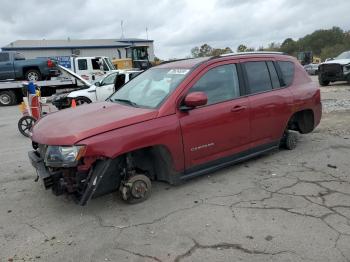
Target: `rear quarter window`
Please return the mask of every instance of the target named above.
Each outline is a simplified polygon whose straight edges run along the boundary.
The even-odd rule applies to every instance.
[[[0,62],[5,62],[9,61],[9,53],[0,53]]]
[[[282,75],[285,85],[288,86],[292,84],[294,76],[295,66],[294,68],[294,63],[289,61],[277,61],[278,64],[281,70]]]

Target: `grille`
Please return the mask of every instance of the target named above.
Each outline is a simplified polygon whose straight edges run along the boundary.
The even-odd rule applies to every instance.
[[[325,64],[321,66],[321,71],[327,73],[334,74],[341,73],[342,71],[342,66],[339,64]]]

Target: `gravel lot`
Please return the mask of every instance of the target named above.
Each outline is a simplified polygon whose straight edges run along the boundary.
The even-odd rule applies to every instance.
[[[268,154],[203,177],[198,178],[176,187],[161,183],[154,184],[154,191],[149,201],[136,205],[128,205],[119,200],[117,195],[113,194],[91,201],[87,207],[80,207],[64,197],[55,197],[40,184],[34,182],[35,174],[27,159],[26,152],[31,148],[30,141],[19,134],[17,124],[20,114],[17,107],[0,107],[0,127],[3,144],[0,150],[0,261],[260,261],[350,261],[350,85],[338,84],[322,88],[322,97],[324,105],[324,114],[320,126],[311,134],[301,136],[297,149],[293,151],[280,151]]]

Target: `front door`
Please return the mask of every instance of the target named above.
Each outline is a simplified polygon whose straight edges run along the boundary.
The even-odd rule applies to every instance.
[[[186,112],[180,112],[180,122],[182,131],[185,159],[185,166],[187,170],[208,162],[239,152],[248,148],[250,136],[249,115],[249,105],[248,98],[244,97],[240,97],[240,88],[236,64],[224,64],[226,65],[212,66],[195,79],[195,82],[188,92],[202,91],[208,96],[208,101],[207,105],[190,110]]]
[[[106,100],[109,96],[113,94],[115,90],[115,85],[116,77],[119,75],[116,73],[112,73],[107,76],[100,82],[100,86],[96,87],[96,93],[97,101],[102,101]]]

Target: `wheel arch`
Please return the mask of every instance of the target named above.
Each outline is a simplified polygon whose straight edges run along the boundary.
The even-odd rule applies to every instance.
[[[41,72],[38,66],[24,66],[22,70],[24,76],[26,72],[33,69],[36,70],[40,71],[38,72],[41,73]]]
[[[175,171],[175,169],[173,157],[169,149],[164,145],[155,145],[141,148],[126,152],[117,157],[122,157],[126,155],[131,156],[134,166],[142,170],[146,170],[152,180],[163,181],[167,182],[171,184],[178,184],[179,180],[179,173]]]
[[[313,131],[315,127],[315,114],[313,110],[309,108],[295,112],[290,118],[289,118],[286,129],[297,131],[302,134],[306,134],[309,133]]]

